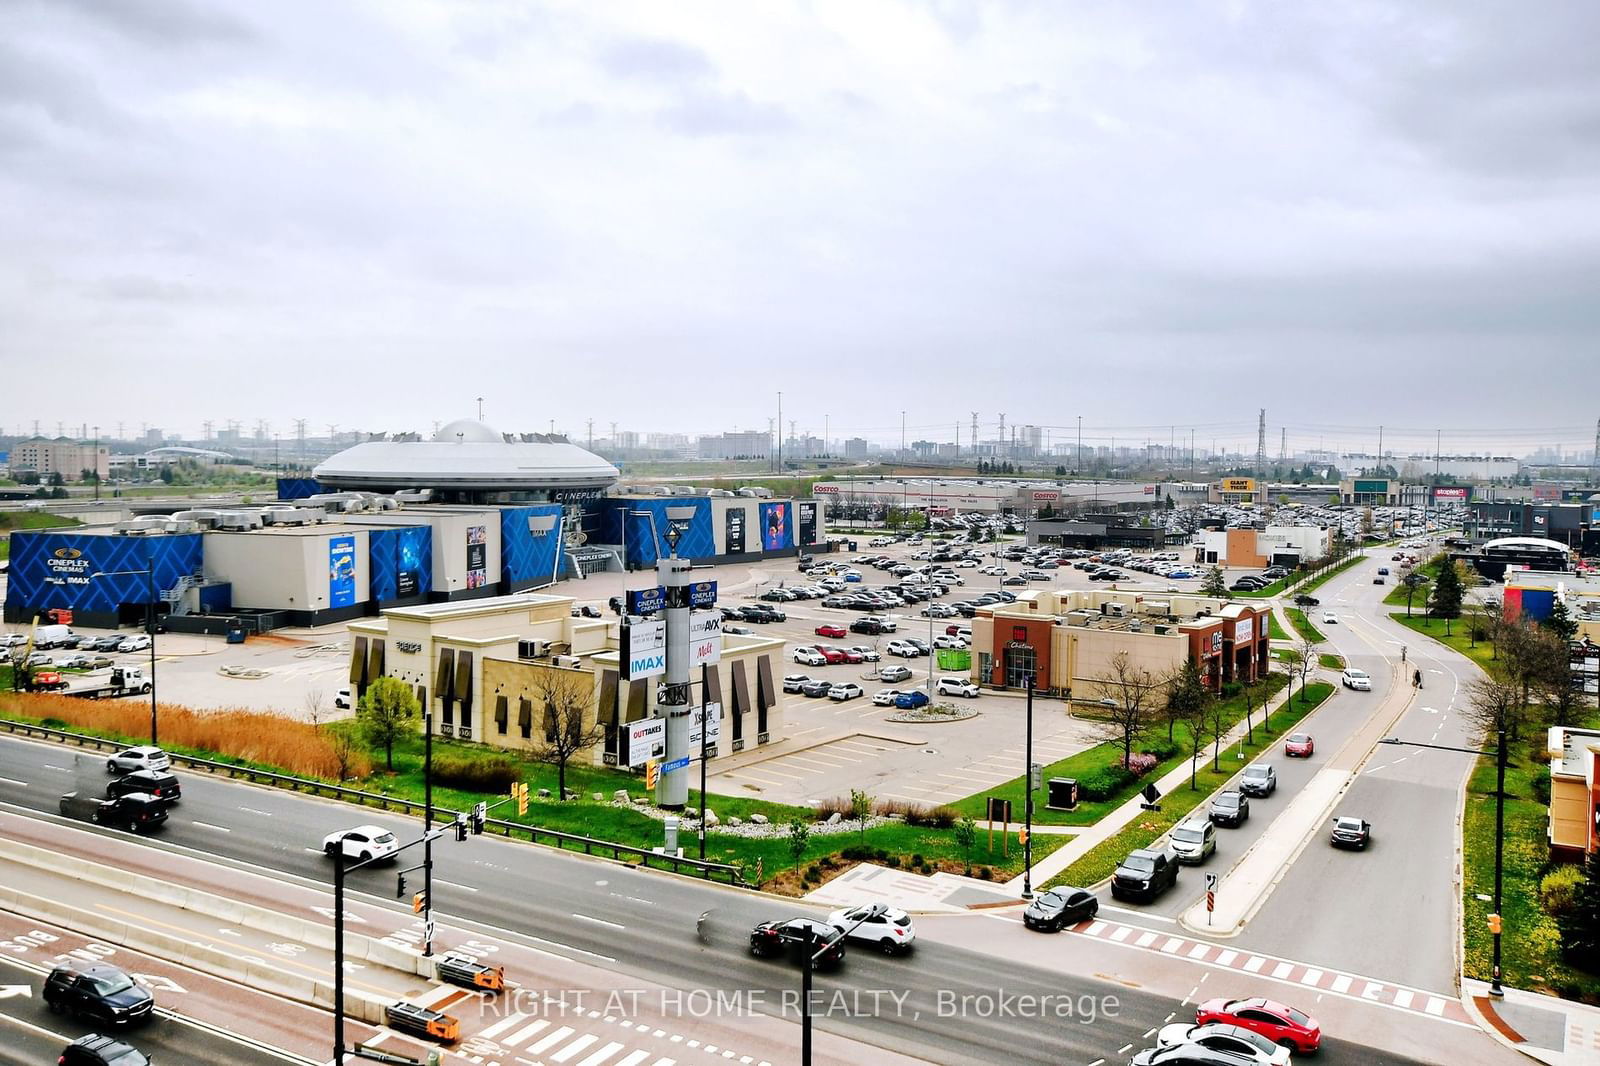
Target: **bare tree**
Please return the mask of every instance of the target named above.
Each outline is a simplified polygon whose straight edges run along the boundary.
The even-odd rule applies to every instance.
[[[1301,684],[1300,699],[1302,703],[1306,701],[1306,685],[1310,670],[1320,663],[1320,642],[1302,634],[1295,648],[1297,655],[1296,667]]]
[[[543,722],[534,724],[533,745],[528,753],[536,760],[554,766],[558,774],[558,798],[566,799],[565,775],[568,764],[573,757],[604,740],[604,727],[594,712],[594,700],[591,676],[585,672],[547,668],[539,684],[539,693],[543,703]]]
[[[1509,733],[1515,726],[1524,706],[1520,698],[1520,689],[1517,684],[1502,677],[1489,675],[1476,678],[1468,683],[1468,697],[1465,716],[1484,740],[1493,740],[1497,732],[1503,729]]]
[[[303,703],[307,716],[308,721],[314,726],[320,725],[322,715],[324,695],[322,690],[317,687],[313,687],[304,692]]]
[[[1164,681],[1145,667],[1136,664],[1127,652],[1119,651],[1109,659],[1106,676],[1096,679],[1093,683],[1101,694],[1101,705],[1108,714],[1105,730],[1109,738],[1121,741],[1123,748],[1123,765],[1128,766],[1134,743],[1147,733],[1155,722],[1165,685]]]

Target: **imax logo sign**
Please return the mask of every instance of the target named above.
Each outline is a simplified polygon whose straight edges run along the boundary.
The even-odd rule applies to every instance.
[[[664,653],[652,653],[629,658],[629,677],[651,676],[665,671],[665,658]]]

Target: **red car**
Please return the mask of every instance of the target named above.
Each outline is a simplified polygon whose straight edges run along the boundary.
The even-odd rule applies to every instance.
[[[845,654],[842,650],[827,646],[817,645],[816,650],[823,655],[828,665],[842,664],[847,661]]]
[[[815,631],[815,635],[831,638],[839,639],[847,636],[847,632],[844,627],[836,624],[829,623],[825,623],[816,627]]]
[[[864,657],[862,653],[851,648],[842,648],[830,647],[828,651],[837,651],[844,656],[845,662],[852,664],[859,664],[864,662]]]
[[[1257,1033],[1281,1045],[1291,1047],[1297,1052],[1312,1053],[1320,1048],[1321,1032],[1319,1023],[1308,1015],[1294,1008],[1263,998],[1232,1000],[1215,999],[1201,1003],[1196,1010],[1197,1024],[1218,1023],[1236,1025]]]
[[[1289,757],[1311,757],[1314,751],[1314,742],[1312,736],[1306,733],[1292,733],[1285,740],[1285,754]]]

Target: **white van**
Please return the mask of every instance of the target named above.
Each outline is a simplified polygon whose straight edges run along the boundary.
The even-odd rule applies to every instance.
[[[34,632],[34,648],[39,649],[48,649],[61,646],[72,634],[70,627],[63,624],[50,624],[37,626]]]

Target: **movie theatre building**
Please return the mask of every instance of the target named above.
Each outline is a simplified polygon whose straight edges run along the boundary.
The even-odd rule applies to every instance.
[[[1227,683],[1256,681],[1270,669],[1268,607],[1183,595],[1150,596],[1131,592],[1062,592],[1028,593],[1013,604],[980,610],[973,620],[973,679],[986,687],[1023,689],[1032,673],[1036,691],[1078,701],[1096,701],[1117,695],[1109,687],[1115,657],[1124,653],[1132,667],[1146,669],[1156,677],[1166,677],[1189,661],[1195,662],[1206,685],[1214,690]]]

